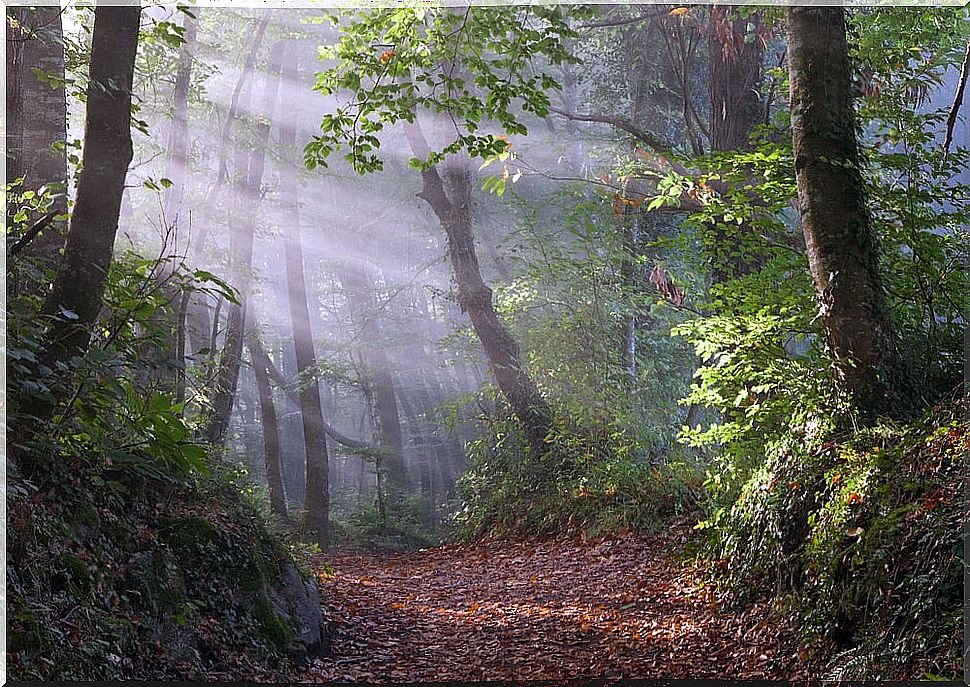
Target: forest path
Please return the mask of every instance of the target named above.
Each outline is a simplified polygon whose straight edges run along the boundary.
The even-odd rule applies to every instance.
[[[793,663],[784,632],[766,620],[766,610],[756,605],[737,612],[718,606],[710,589],[699,586],[697,576],[675,562],[684,538],[632,536],[595,542],[496,543],[448,546],[403,554],[336,553],[322,558],[318,580],[332,630],[332,656],[315,662],[304,681],[404,682],[597,678],[796,678],[786,667]]]

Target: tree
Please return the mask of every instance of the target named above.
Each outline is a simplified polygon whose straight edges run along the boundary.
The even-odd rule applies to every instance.
[[[213,443],[222,443],[229,425],[238,379],[245,333],[246,303],[250,290],[255,228],[254,220],[265,163],[265,155],[269,140],[270,125],[277,102],[283,44],[279,41],[272,49],[262,95],[261,111],[264,116],[257,125],[254,148],[247,151],[241,142],[237,142],[235,160],[236,184],[242,203],[231,203],[229,214],[231,267],[239,294],[239,302],[230,303],[223,347],[215,377],[211,412],[205,430],[208,440]]]
[[[11,7],[7,9],[6,22],[8,84],[7,89],[7,179],[12,181],[25,176],[24,188],[36,191],[46,186],[55,197],[51,209],[59,214],[66,213],[67,158],[66,147],[67,110],[65,84],[64,40],[60,7]],[[49,267],[56,266],[65,236],[65,224],[58,219],[52,222],[31,242],[28,253],[42,258]]]
[[[134,65],[138,39],[140,10],[139,6],[113,7],[99,5],[96,9],[90,61],[90,82],[87,92],[83,163],[78,183],[76,201],[59,269],[42,311],[51,320],[46,342],[45,363],[53,369],[67,364],[72,356],[84,353],[89,345],[92,328],[100,311],[107,272],[112,258],[127,170],[133,155],[130,127]]]
[[[507,152],[507,135],[527,133],[522,114],[545,116],[550,112],[548,91],[559,87],[554,78],[530,68],[539,59],[559,64],[573,60],[562,43],[576,36],[558,7],[527,7],[519,8],[469,8],[463,13],[444,8],[414,10],[394,8],[365,12],[343,29],[343,38],[326,57],[337,57],[338,65],[318,75],[316,88],[326,96],[349,90],[352,103],[324,116],[320,134],[304,150],[308,167],[325,164],[331,153],[346,145],[348,162],[360,173],[381,169],[379,134],[392,123],[406,122],[405,131],[424,185],[418,195],[430,205],[448,237],[448,252],[458,289],[458,302],[471,320],[501,390],[520,423],[531,451],[538,456],[546,453],[553,412],[523,367],[518,346],[494,308],[491,291],[481,275],[472,229],[471,174],[459,154],[485,158]],[[455,125],[455,140],[436,151],[430,148],[417,122],[420,110],[449,114]],[[506,134],[501,137],[480,129],[484,122],[497,123]],[[436,166],[450,157],[444,168],[452,189],[449,194]],[[374,43],[391,48],[375,52]]]
[[[247,340],[248,348],[258,391],[264,449],[264,459],[271,509],[273,513],[282,518],[287,515],[285,492],[282,479],[281,456],[278,423],[268,371],[271,364],[268,356],[253,327]]]
[[[844,9],[806,6],[788,8],[788,42],[791,91],[792,137],[801,221],[823,329],[838,377],[863,417],[871,418],[879,414],[905,415],[915,401],[908,374],[896,348],[896,336],[886,308],[884,290],[878,269],[878,253],[867,204],[856,132],[856,121],[851,92],[851,67],[848,54]]]
[[[279,139],[284,153],[282,178],[285,209],[284,256],[290,315],[299,381],[299,397],[306,453],[306,486],[304,503],[307,529],[312,532],[321,548],[327,550],[330,540],[329,503],[329,460],[317,373],[317,365],[312,337],[300,226],[300,211],[296,170],[298,162],[293,153],[296,148],[296,130],[292,121],[288,120],[281,125]],[[286,59],[285,78],[295,83],[299,76],[298,51],[291,45]]]

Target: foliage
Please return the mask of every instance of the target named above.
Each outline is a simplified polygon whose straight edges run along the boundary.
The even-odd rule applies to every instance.
[[[212,291],[234,299],[227,285],[208,273],[176,267],[165,279],[163,263],[128,254],[113,263],[107,279],[104,311],[95,328],[92,347],[56,371],[43,365],[44,320],[36,316],[41,304],[35,292],[20,294],[8,303],[8,360],[12,448],[8,470],[8,584],[11,673],[21,679],[116,679],[136,677],[202,679],[240,645],[249,647],[245,661],[252,675],[279,677],[288,665],[280,659],[279,625],[268,627],[241,600],[274,583],[278,568],[290,559],[284,545],[242,496],[239,481],[195,439],[195,428],[183,402],[173,401],[172,374],[180,368],[160,357],[172,340],[172,292]],[[49,399],[56,404],[52,418],[37,432],[28,413],[35,399]],[[26,259],[11,264],[13,276],[38,267]]]
[[[457,534],[464,539],[527,533],[532,537],[559,536],[582,533],[594,536],[633,530],[650,530],[660,525],[661,517],[691,509],[699,488],[692,465],[681,460],[655,464],[641,454],[639,445],[618,424],[604,421],[594,424],[567,423],[560,415],[547,441],[556,448],[538,460],[523,460],[525,442],[514,416],[481,416],[479,436],[467,446],[473,467],[459,480],[463,505],[456,518]]]
[[[381,170],[383,164],[378,152],[385,128],[400,121],[414,123],[420,111],[446,116],[454,123],[455,139],[440,150],[429,150],[427,158],[414,161],[420,164],[436,164],[447,154],[466,151],[474,157],[486,158],[506,150],[508,135],[527,133],[523,115],[547,116],[550,104],[549,91],[559,88],[557,83],[546,71],[534,69],[537,61],[559,64],[574,61],[563,42],[577,35],[560,6],[530,6],[453,9],[432,7],[402,7],[360,11],[341,30],[341,40],[321,51],[321,58],[336,63],[318,76],[315,88],[324,95],[348,95],[348,103],[323,116],[320,133],[305,148],[307,166],[325,165],[330,154],[347,147],[346,160],[360,173]],[[486,131],[489,125],[498,125],[502,135]]]
[[[399,499],[386,499],[383,506],[373,499],[360,504],[344,518],[335,518],[333,523],[337,545],[361,546],[380,550],[405,551],[434,546],[442,542],[441,534],[430,527],[431,520],[430,507],[426,499],[419,496],[409,495]]]

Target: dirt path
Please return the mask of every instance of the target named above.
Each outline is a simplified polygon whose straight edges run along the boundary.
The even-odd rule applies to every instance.
[[[780,630],[764,620],[764,610],[753,606],[738,614],[717,606],[710,591],[699,586],[693,576],[670,561],[680,544],[666,540],[632,537],[595,543],[495,544],[445,547],[398,555],[337,554],[326,558],[334,571],[318,573],[333,632],[333,657],[316,661],[305,680],[379,682],[599,678],[796,678],[786,667],[791,664],[791,651],[782,652]]]

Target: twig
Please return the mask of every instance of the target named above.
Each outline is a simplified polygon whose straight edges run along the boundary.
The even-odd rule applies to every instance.
[[[947,120],[947,125],[946,134],[944,142],[944,160],[948,155],[953,136],[953,131],[960,108],[963,100],[963,96],[970,71],[970,43],[968,43],[961,70],[960,80],[958,86]]]
[[[9,249],[8,254],[12,257],[18,254],[37,237],[42,230],[49,224],[58,213],[57,211],[50,211],[34,223],[26,233]]]

